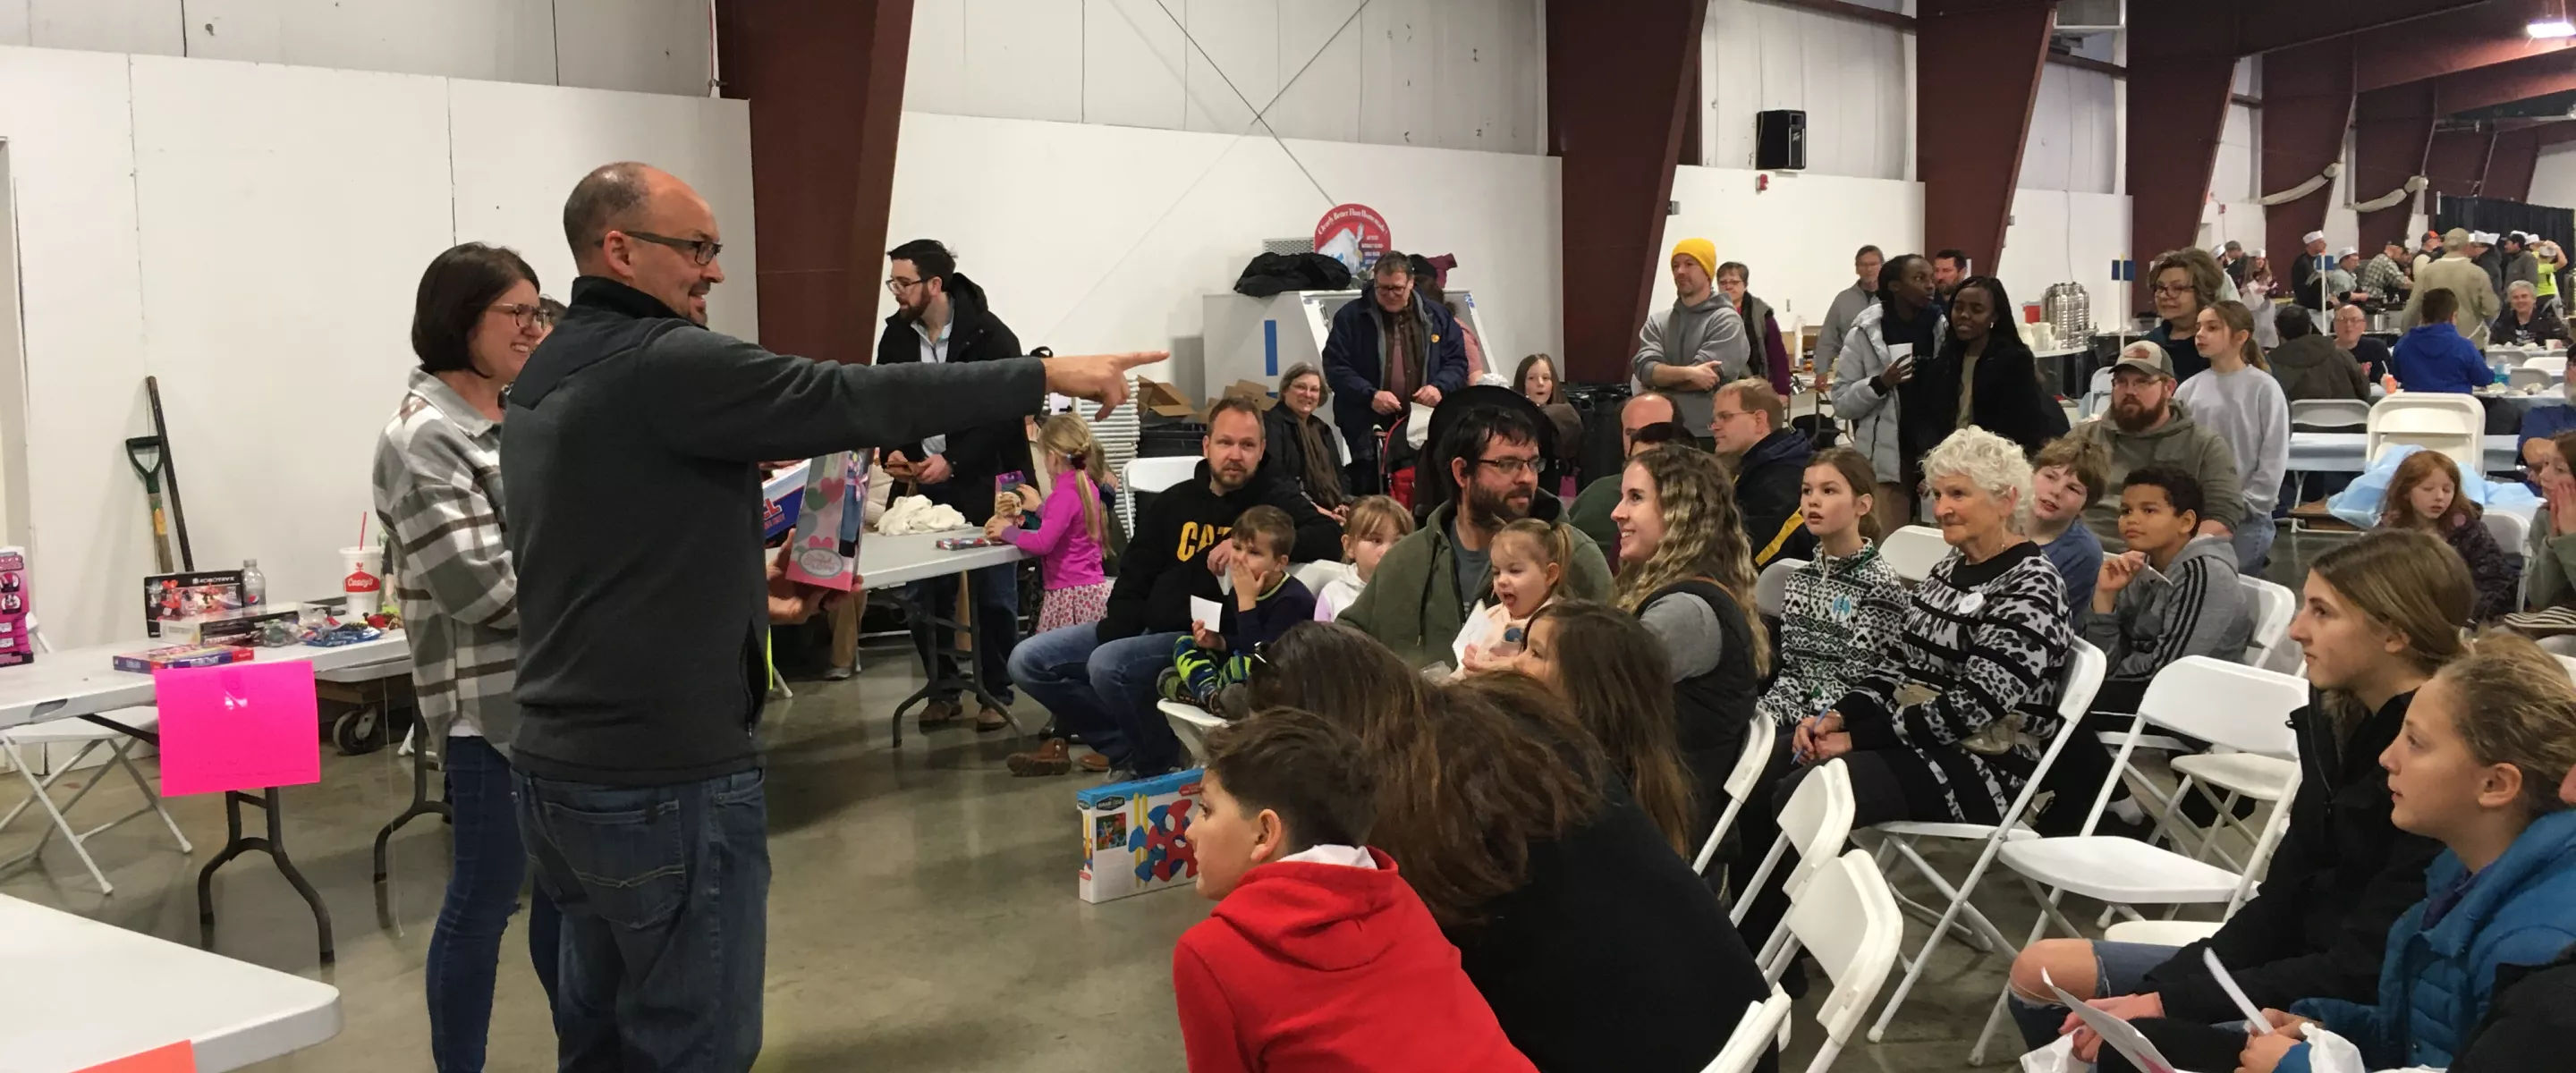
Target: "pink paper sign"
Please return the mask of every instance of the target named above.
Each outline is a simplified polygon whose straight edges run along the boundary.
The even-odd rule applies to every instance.
[[[154,673],[160,724],[163,794],[180,795],[308,784],[320,781],[315,682],[312,663],[298,660],[159,670]]]
[[[84,1069],[79,1073],[196,1073],[198,1066],[194,1056],[192,1041],[182,1041],[171,1045]]]

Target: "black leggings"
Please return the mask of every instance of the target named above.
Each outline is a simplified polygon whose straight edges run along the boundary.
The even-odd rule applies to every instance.
[[[1757,951],[1785,914],[1788,903],[1782,886],[1798,856],[1794,848],[1784,855],[1759,890],[1747,891],[1752,875],[1780,833],[1777,816],[1815,766],[1793,763],[1791,734],[1778,734],[1773,755],[1740,813],[1741,849],[1728,868],[1736,899],[1753,899],[1739,931]],[[1903,819],[1946,820],[1950,818],[1922,757],[1908,749],[1854,751],[1843,756],[1855,797],[1854,828]]]

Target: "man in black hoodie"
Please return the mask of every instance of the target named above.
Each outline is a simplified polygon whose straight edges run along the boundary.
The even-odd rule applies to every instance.
[[[1048,391],[1120,402],[1126,369],[1161,357],[1141,354],[890,368],[818,364],[705,330],[707,290],[724,280],[717,223],[707,203],[679,179],[639,163],[604,165],[581,180],[565,206],[565,228],[579,273],[566,315],[507,392],[502,456],[509,549],[517,568],[521,643],[516,696],[523,713],[511,749],[520,817],[540,888],[561,908],[565,964],[554,1013],[562,1069],[747,1071],[759,1051],[769,872],[761,762],[752,736],[768,684],[764,647],[772,603],[809,615],[817,590],[798,590],[762,552],[759,461],[914,442],[937,423],[986,423],[1038,412]]]
[[[1738,507],[1756,571],[1780,557],[1813,559],[1815,536],[1805,528],[1801,507],[1804,473],[1814,450],[1805,435],[1785,424],[1785,404],[1766,381],[1747,377],[1719,388],[1712,410],[1712,431],[1716,452],[1732,466]]]
[[[1265,503],[1285,511],[1298,529],[1292,560],[1300,562],[1340,556],[1340,527],[1314,507],[1295,482],[1260,473],[1264,434],[1260,410],[1252,399],[1232,395],[1211,405],[1201,464],[1192,480],[1165,489],[1140,513],[1101,622],[1056,629],[1027,639],[1014,652],[1007,668],[1013,680],[1048,709],[1060,726],[1082,733],[1100,758],[1081,761],[1088,771],[1118,768],[1142,778],[1169,771],[1182,761],[1180,745],[1157,708],[1156,676],[1172,664],[1174,644],[1191,627],[1190,597],[1217,599],[1232,550],[1227,538],[1241,512]],[[1007,758],[1015,776],[1064,774],[1074,763],[1064,740],[1051,738],[1036,751]]]
[[[917,239],[891,249],[887,287],[899,305],[886,320],[875,358],[879,366],[983,362],[1023,356],[1020,340],[991,310],[980,287],[957,271],[953,255],[936,240]],[[946,432],[885,452],[886,467],[895,480],[912,482],[927,499],[957,509],[968,522],[980,525],[992,514],[998,477],[1011,472],[1028,479],[1031,454],[1021,418],[972,425],[938,422]],[[977,639],[977,680],[1006,707],[1014,700],[1005,665],[1017,637],[1018,599],[1015,564],[1007,563],[967,572]],[[911,631],[926,676],[934,683],[957,681],[954,630],[917,621]],[[913,583],[913,606],[932,609],[954,608],[960,577],[952,574]],[[959,690],[951,684],[933,695],[918,717],[924,729],[960,719]],[[979,733],[998,732],[1008,725],[1002,712],[988,707],[977,714],[974,726]]]

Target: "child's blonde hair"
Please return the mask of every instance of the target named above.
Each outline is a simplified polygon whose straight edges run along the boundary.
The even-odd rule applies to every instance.
[[[1359,498],[1352,504],[1344,522],[1343,536],[1350,540],[1359,540],[1383,533],[1393,540],[1399,540],[1415,531],[1415,521],[1411,513],[1393,498],[1383,495],[1370,495]]]
[[[1107,518],[1097,490],[1106,483],[1105,457],[1087,421],[1076,413],[1067,412],[1051,416],[1040,426],[1037,445],[1048,454],[1065,456],[1069,462],[1068,473],[1077,473],[1088,480],[1090,486],[1081,489],[1086,530],[1093,541],[1104,547],[1108,546]]]
[[[1570,570],[1574,549],[1567,529],[1534,518],[1524,518],[1504,526],[1494,537],[1488,548],[1497,548],[1506,543],[1529,548],[1543,564],[1558,566],[1561,577],[1565,571]]]
[[[2497,631],[2478,636],[2465,655],[2441,669],[2436,678],[2448,684],[2457,702],[2454,728],[2479,764],[2510,764],[2522,770],[2522,801],[2534,816],[2550,814],[2566,806],[2557,794],[2571,767],[2576,767],[2576,689],[2559,660],[2520,635]]]

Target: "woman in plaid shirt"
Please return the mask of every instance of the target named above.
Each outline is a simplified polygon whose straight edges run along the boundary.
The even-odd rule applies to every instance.
[[[380,437],[374,461],[373,499],[392,541],[392,578],[407,628],[418,709],[428,728],[423,746],[440,748],[453,811],[454,868],[429,949],[426,976],[434,1064],[441,1073],[482,1071],[499,948],[525,876],[526,860],[505,751],[519,716],[512,696],[517,656],[517,580],[504,539],[499,451],[503,392],[553,325],[553,306],[540,297],[535,273],[509,249],[468,242],[433,259],[419,284],[411,339],[419,360],[399,409]],[[557,912],[540,892],[530,913],[531,960],[551,999],[557,963]]]

